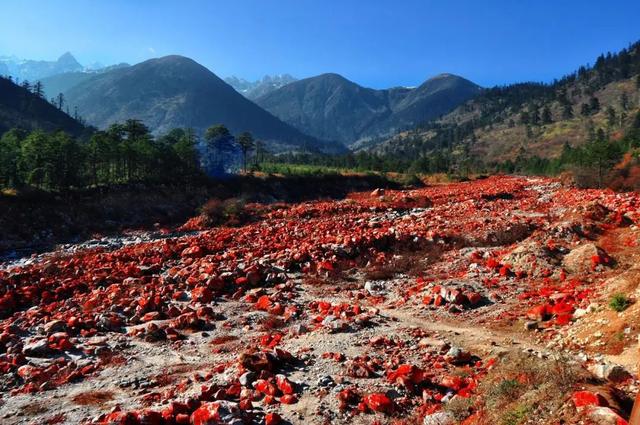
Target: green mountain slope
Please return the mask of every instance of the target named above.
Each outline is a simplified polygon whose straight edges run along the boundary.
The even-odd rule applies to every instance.
[[[10,79],[0,78],[0,134],[11,128],[21,128],[29,130],[40,129],[49,131],[62,130],[75,135],[81,134],[85,129],[83,125],[42,98],[37,96],[26,89],[15,84]]]
[[[272,150],[306,149],[333,152],[345,150],[341,144],[320,141],[304,134],[275,117],[244,97],[206,68],[189,58],[178,56],[169,56],[150,60],[130,67],[102,73],[73,87],[66,92],[67,104],[78,109],[80,115],[88,122],[100,128],[104,128],[113,123],[133,118],[142,120],[155,133],[164,133],[176,127],[191,127],[201,132],[213,124],[223,123],[234,133],[250,131],[258,138],[266,141]]]
[[[477,95],[481,89],[476,85],[460,77],[449,74],[443,74],[428,80],[417,88],[395,88],[384,90],[378,90],[362,87],[337,74],[329,73],[291,83],[256,99],[256,103],[286,122],[306,133],[322,139],[336,140],[353,145],[360,141],[390,134],[444,114],[461,103]]]

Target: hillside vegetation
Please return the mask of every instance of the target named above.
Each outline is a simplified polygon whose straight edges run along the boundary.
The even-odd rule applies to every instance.
[[[567,142],[574,147],[597,139],[600,131],[608,139],[618,139],[623,130],[632,124],[635,115],[640,107],[640,42],[615,54],[600,55],[593,66],[585,66],[551,84],[524,83],[492,88],[437,120],[425,123],[413,131],[403,132],[386,141],[375,149],[381,153],[395,155],[414,155],[425,156],[437,150],[445,151],[454,162],[469,160],[491,164],[524,156],[537,156],[549,158],[559,155]]]
[[[74,135],[78,135],[84,131],[84,126],[78,121],[45,100],[41,87],[36,85],[32,92],[31,84],[18,85],[8,78],[0,78],[0,135],[11,128],[19,128],[27,130],[39,129],[48,131],[63,130]]]

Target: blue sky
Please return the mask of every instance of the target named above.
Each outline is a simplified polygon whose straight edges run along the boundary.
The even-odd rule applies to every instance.
[[[135,63],[149,58],[172,54],[188,55],[221,76],[235,75],[253,80],[266,74],[289,73],[300,78],[335,71],[365,86],[380,88],[401,85],[416,85],[430,76],[444,72],[459,74],[485,86],[526,80],[548,81],[574,70],[580,65],[594,60],[598,53],[617,50],[640,38],[640,1],[545,0],[477,1],[383,0],[209,0],[40,0],[9,0],[0,2],[0,55],[13,54],[23,58],[52,59],[70,50],[82,64],[100,61],[105,64],[124,62]]]

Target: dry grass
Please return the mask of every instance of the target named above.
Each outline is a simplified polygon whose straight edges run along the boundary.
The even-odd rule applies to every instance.
[[[540,424],[557,424],[560,416],[573,415],[573,409],[565,409],[567,397],[579,382],[586,382],[589,374],[577,365],[565,359],[553,360],[544,360],[522,353],[505,356],[484,379],[479,388],[481,410],[483,411],[483,423],[503,425]],[[564,418],[571,424],[570,417]]]

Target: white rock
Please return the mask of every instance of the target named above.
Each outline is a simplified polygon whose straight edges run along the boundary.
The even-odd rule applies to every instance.
[[[455,421],[451,414],[447,412],[438,412],[425,416],[423,420],[423,425],[454,425]]]
[[[372,295],[375,296],[379,296],[384,294],[385,292],[385,287],[384,283],[377,281],[367,281],[365,284],[364,289]]]

